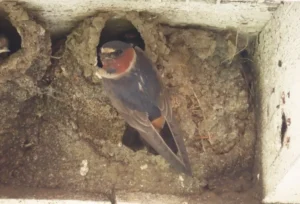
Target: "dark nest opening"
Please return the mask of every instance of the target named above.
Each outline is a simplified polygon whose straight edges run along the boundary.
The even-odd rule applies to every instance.
[[[7,20],[5,14],[0,12],[0,35],[1,35],[7,38],[9,42],[9,46],[8,47],[10,51],[9,54],[10,55],[18,51],[21,47],[21,41],[22,43],[21,37],[14,26],[11,24],[9,20]]]
[[[144,50],[145,50],[145,43],[140,33],[134,25],[128,20],[124,18],[112,18],[107,20],[104,27],[101,32],[100,38],[99,39],[99,43],[97,47],[97,52],[98,52],[102,45],[106,43],[107,42],[116,40],[121,41],[132,44],[133,46],[137,46]],[[97,63],[99,67],[102,67],[102,64],[98,56],[97,59]]]
[[[43,27],[38,24],[33,20],[30,17],[23,8],[15,3],[6,2],[0,4],[0,34],[4,37],[2,42],[5,51],[9,50],[11,51],[2,53],[1,58],[0,83],[4,83],[8,81],[14,81],[19,78],[27,78],[33,83],[35,83],[43,76],[46,69],[50,63],[50,49],[51,47],[50,36]]]

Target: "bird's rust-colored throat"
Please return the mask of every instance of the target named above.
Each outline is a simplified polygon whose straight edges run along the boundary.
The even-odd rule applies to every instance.
[[[106,69],[111,68],[115,68],[116,70],[116,74],[120,74],[126,72],[126,70],[131,69],[132,65],[133,66],[135,59],[135,50],[132,48],[127,48],[123,53],[123,54],[118,57],[117,58],[103,61],[103,68]]]

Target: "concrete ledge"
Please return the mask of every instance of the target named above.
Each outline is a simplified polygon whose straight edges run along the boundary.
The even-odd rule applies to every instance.
[[[299,175],[300,164],[299,160],[300,154],[299,144],[300,144],[299,130],[300,112],[299,100],[300,74],[300,60],[299,56],[300,48],[300,41],[299,37],[300,27],[300,4],[296,2],[292,3],[284,3],[277,11],[273,17],[258,37],[255,59],[257,63],[258,73],[258,93],[260,94],[259,111],[260,120],[259,121],[258,138],[261,138],[262,176],[265,194],[265,202],[282,202],[299,203],[300,199],[300,181],[299,176],[294,175],[297,170]]]
[[[0,185],[0,204],[4,204],[8,203],[12,204],[16,203],[21,204],[83,204],[133,204],[197,204],[201,203],[204,204],[223,204],[225,199],[227,204],[234,204],[238,203],[249,204],[259,204],[260,202],[254,191],[250,191],[243,193],[234,193],[230,192],[219,194],[218,195],[212,192],[199,193],[199,196],[189,195],[177,195],[155,194],[140,192],[134,192],[116,191],[114,195],[105,195],[98,193],[79,192],[75,193],[66,191],[61,189],[49,189],[41,188],[37,189],[33,188],[4,186]]]
[[[121,11],[145,11],[156,14],[160,22],[175,25],[197,25],[221,29],[233,28],[242,32],[255,34],[262,30],[264,26],[270,18],[278,3],[267,4],[245,1],[228,3],[222,4],[218,1],[211,0],[189,1],[177,1],[171,0],[167,1],[155,0],[148,1],[144,0],[140,1],[131,0],[127,1],[111,0],[102,1],[94,0],[83,1],[81,0],[54,0],[50,1],[30,0],[21,0],[29,10],[42,21],[46,23],[48,29],[54,34],[64,33],[68,31],[81,20],[100,11],[120,10]]]

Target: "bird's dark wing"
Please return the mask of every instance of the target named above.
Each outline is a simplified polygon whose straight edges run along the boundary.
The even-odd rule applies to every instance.
[[[182,162],[179,157],[175,154],[173,152],[166,144],[163,139],[154,127],[148,117],[147,113],[134,110],[130,109],[123,105],[124,104],[117,99],[111,101],[113,105],[118,111],[130,126],[134,127],[139,132],[141,137],[148,143],[163,157],[175,168],[187,174],[191,174],[189,166],[185,167],[184,159]],[[175,139],[177,145],[181,144],[181,140]],[[183,149],[179,147],[180,150]]]
[[[139,132],[128,124],[127,122],[125,125],[125,130],[122,137],[122,144],[129,148],[130,149],[135,152],[141,150],[145,147],[147,148],[148,152],[154,155],[158,155],[158,153],[142,138],[140,136]],[[164,137],[165,142],[167,140],[167,143],[170,148],[175,152],[174,149],[175,149],[173,145],[172,141],[168,141],[169,138],[167,136],[167,139],[165,139]],[[171,133],[170,133],[166,135],[168,136],[171,135]],[[174,141],[174,145],[176,146],[177,149],[177,147]],[[173,139],[173,138],[174,137],[170,138]],[[164,136],[163,134],[162,136]]]
[[[156,73],[160,89],[160,91],[159,95],[156,99],[156,104],[159,109],[160,109],[162,117],[163,116],[164,116],[167,123],[175,141],[181,155],[182,159],[187,171],[191,173],[191,169],[189,160],[187,152],[184,143],[183,138],[183,134],[175,118],[172,113],[172,109],[170,103],[170,98],[168,92],[163,84],[162,80],[154,65],[152,63],[152,68]],[[136,47],[135,49],[137,53],[142,55],[146,58],[147,58],[151,61],[145,53],[140,48]],[[153,93],[153,97],[155,97]]]
[[[164,89],[161,93],[158,103],[158,106],[161,111],[161,113],[165,118],[173,137],[181,156],[183,162],[188,172],[191,174],[191,169],[189,160],[187,152],[185,146],[183,138],[183,134],[176,119],[172,113],[172,111],[171,106],[169,100],[168,92]]]

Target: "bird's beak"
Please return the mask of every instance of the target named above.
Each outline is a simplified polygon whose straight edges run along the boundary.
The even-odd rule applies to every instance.
[[[3,53],[10,52],[10,50],[6,47],[0,49],[0,54]]]

